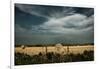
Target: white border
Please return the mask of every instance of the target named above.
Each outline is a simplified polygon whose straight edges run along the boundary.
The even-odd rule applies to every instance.
[[[80,66],[87,66],[87,68],[89,64],[89,66],[95,64],[95,62],[88,62],[84,63],[86,62],[81,62],[67,63],[52,64],[47,64],[33,65],[27,65],[15,66],[14,63],[14,5],[15,3],[28,4],[35,4],[39,5],[37,4],[42,5],[52,5],[61,6],[65,6],[80,7],[86,7],[95,8],[95,6],[89,2],[85,2],[84,4],[84,1],[76,2],[77,3],[73,2],[73,0],[67,2],[63,1],[59,0],[61,1],[53,0],[54,1],[49,1],[43,0],[44,1],[38,0],[33,0],[35,1],[31,0],[13,0],[15,1],[11,1],[11,30],[10,28],[11,32],[11,50],[10,48],[11,54],[11,68],[14,69],[14,68],[19,69],[33,69],[34,68],[39,69],[43,68],[44,69],[49,68],[50,69],[54,67],[55,69],[57,67],[59,69],[64,69],[62,68],[66,69],[66,64],[68,69],[71,68],[72,65],[73,67],[74,68],[79,66],[81,68]],[[84,65],[85,64],[87,65]]]
[[[11,54],[10,61],[10,68],[13,69],[14,69],[14,2],[12,0],[10,3],[11,8],[10,6],[10,10],[11,12],[10,13],[11,17],[10,15],[11,20],[10,23],[11,21],[10,25],[11,25],[10,29],[11,35],[10,34],[11,39],[9,40],[11,40],[10,44],[11,46],[10,50]]]
[[[74,6],[79,7],[91,7],[92,8],[93,7],[94,9],[95,5],[90,2],[86,2],[84,3],[85,0],[81,1],[77,1],[71,0],[70,1],[62,0],[64,1],[60,0],[47,0],[49,1],[45,0],[40,1],[42,0],[15,0],[11,2],[15,3],[28,4],[34,4],[47,5],[54,5],[58,6],[56,5],[60,6],[58,5],[63,6],[69,6],[76,7]]]

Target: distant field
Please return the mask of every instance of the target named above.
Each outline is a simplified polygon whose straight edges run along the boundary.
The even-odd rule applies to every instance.
[[[27,47],[24,49],[21,48],[23,47],[15,47],[15,51],[16,53],[20,52],[18,53],[23,53],[27,54],[31,56],[32,55],[36,55],[40,53],[41,51],[41,53],[45,53],[46,51],[46,47]],[[94,46],[92,45],[87,45],[83,46],[69,46],[69,53],[77,54],[80,53],[80,54],[84,52],[85,50],[89,51],[93,50],[91,51],[94,51]],[[67,46],[63,46],[59,48],[59,49],[58,51],[57,47],[53,46],[55,47],[52,46],[48,46],[47,48],[47,52],[51,52],[58,53],[66,54],[68,52],[67,49],[68,51]]]

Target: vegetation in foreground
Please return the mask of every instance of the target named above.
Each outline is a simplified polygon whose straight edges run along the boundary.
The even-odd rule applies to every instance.
[[[57,53],[51,52],[47,52],[46,54],[42,54],[41,51],[38,55],[34,55],[32,56],[22,53],[15,53],[15,65],[23,65],[36,64],[41,64],[54,63],[59,63],[70,62],[74,62],[87,61],[93,61],[94,59],[94,51],[85,51],[81,54],[72,54],[74,53],[67,54],[69,53],[62,55]]]

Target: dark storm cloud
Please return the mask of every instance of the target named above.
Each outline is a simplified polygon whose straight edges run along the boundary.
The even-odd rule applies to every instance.
[[[77,8],[75,9],[77,13],[83,14],[87,16],[90,16],[94,14],[94,9],[90,8]]]
[[[15,24],[17,24],[24,28],[30,29],[31,27],[31,25],[38,25],[45,21],[45,18],[40,17],[32,15],[28,13],[22,11],[17,7],[15,5]]]
[[[80,42],[83,43],[88,42],[92,43],[94,39],[93,40],[94,34],[93,36],[94,32],[94,9],[92,8],[88,8],[72,7],[55,6],[50,6],[34,5],[19,4],[15,4],[15,30],[16,44],[21,44],[21,41],[23,45],[25,43],[29,44],[36,43],[37,45],[38,41],[40,43],[57,43],[61,42],[63,43],[70,42],[70,40],[74,43]],[[38,38],[37,36],[38,34]],[[82,36],[84,37],[81,37]],[[34,39],[36,40],[33,40]],[[57,41],[58,40],[60,41]]]
[[[41,5],[43,6],[39,5],[32,5],[20,4],[16,4],[14,5],[22,11],[26,13],[28,13],[32,15],[35,15],[40,17],[49,18],[53,16],[52,14],[53,12],[55,16],[58,16],[61,14],[57,15],[56,14],[56,12],[62,13],[61,12],[64,14],[62,15],[63,17],[66,13],[66,15],[72,14],[74,10],[73,9],[75,8],[68,7],[64,7],[58,6],[60,7],[56,6],[45,6]],[[71,13],[69,13],[69,12],[70,12]],[[68,13],[68,14],[67,14],[67,13]]]

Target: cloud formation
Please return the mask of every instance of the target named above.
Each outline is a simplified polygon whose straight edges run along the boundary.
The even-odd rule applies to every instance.
[[[40,25],[36,26],[32,26],[32,28],[38,31],[49,32],[47,31],[54,33],[64,33],[66,34],[69,33],[67,34],[72,33],[76,33],[74,32],[79,33],[90,31],[93,31],[93,28],[94,16],[92,15],[89,17],[86,16],[81,14],[74,14],[72,15],[59,18],[52,18]]]
[[[65,41],[70,42],[70,40],[73,40],[73,42],[93,42],[94,38],[93,40],[94,28],[94,9],[92,8],[87,8],[71,7],[55,6],[50,6],[34,5],[19,4],[15,4],[15,8],[19,8],[17,10],[19,9],[20,11],[15,13],[17,16],[19,13],[28,14],[26,15],[22,18],[19,16],[17,17],[19,18],[15,18],[21,22],[19,23],[16,22],[15,26],[16,42],[18,43],[22,43],[18,41],[21,41],[26,39],[26,42],[31,42],[29,41],[32,40],[31,43],[33,40],[33,43],[39,43],[37,42],[44,43],[42,42],[52,43],[52,42],[56,43],[58,39],[60,39],[62,40],[57,42],[61,42],[61,41],[66,43],[67,42]],[[28,20],[27,15],[32,17],[31,18],[31,19],[33,18],[32,22],[30,23],[33,23],[29,25]],[[35,22],[36,22],[35,20],[36,18],[39,21],[37,25]],[[25,27],[24,25],[26,25],[31,28],[29,28]],[[23,27],[21,24],[19,24],[22,23],[23,23]],[[31,39],[36,39],[36,41],[34,40]],[[27,19],[23,19],[26,17]],[[43,20],[45,21],[41,21],[41,19]],[[24,43],[25,43],[25,42],[21,42]],[[37,18],[38,16],[38,19]],[[84,37],[81,37],[82,36]],[[48,41],[45,41],[46,40]]]

